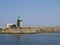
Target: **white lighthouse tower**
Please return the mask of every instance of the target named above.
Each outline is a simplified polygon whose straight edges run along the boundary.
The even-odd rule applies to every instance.
[[[20,16],[18,16],[17,25],[17,27],[22,27],[22,17]]]

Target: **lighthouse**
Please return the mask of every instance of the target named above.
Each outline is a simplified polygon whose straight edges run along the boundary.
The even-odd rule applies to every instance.
[[[18,16],[17,25],[17,27],[20,27],[18,28],[22,27],[22,17],[20,16]]]

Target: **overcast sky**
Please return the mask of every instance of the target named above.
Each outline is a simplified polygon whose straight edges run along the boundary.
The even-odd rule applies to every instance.
[[[23,26],[35,26],[48,25],[52,26],[51,25],[53,26],[56,25],[60,25],[60,0],[0,0],[0,26],[3,25],[7,24],[8,23],[15,23],[16,25],[17,18],[18,16],[22,16],[23,22]]]

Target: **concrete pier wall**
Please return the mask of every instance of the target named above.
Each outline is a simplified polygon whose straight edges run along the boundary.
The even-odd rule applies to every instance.
[[[0,33],[44,33],[48,32],[49,33],[60,32],[60,27],[23,27],[19,28],[14,28],[4,29],[0,29]]]

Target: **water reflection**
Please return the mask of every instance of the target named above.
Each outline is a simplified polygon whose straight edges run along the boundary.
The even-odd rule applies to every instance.
[[[21,45],[22,41],[21,39],[22,35],[11,35],[7,37],[10,38],[6,40],[8,41],[7,44],[10,45]],[[9,41],[9,39],[10,39],[10,40]]]
[[[8,34],[10,35],[6,34],[1,34],[0,37],[0,44],[3,45],[21,45],[21,35],[12,35]]]
[[[45,33],[47,34],[30,34],[20,35],[14,34],[16,35],[12,34],[0,34],[0,45],[60,45],[60,33],[56,34],[51,34]]]

